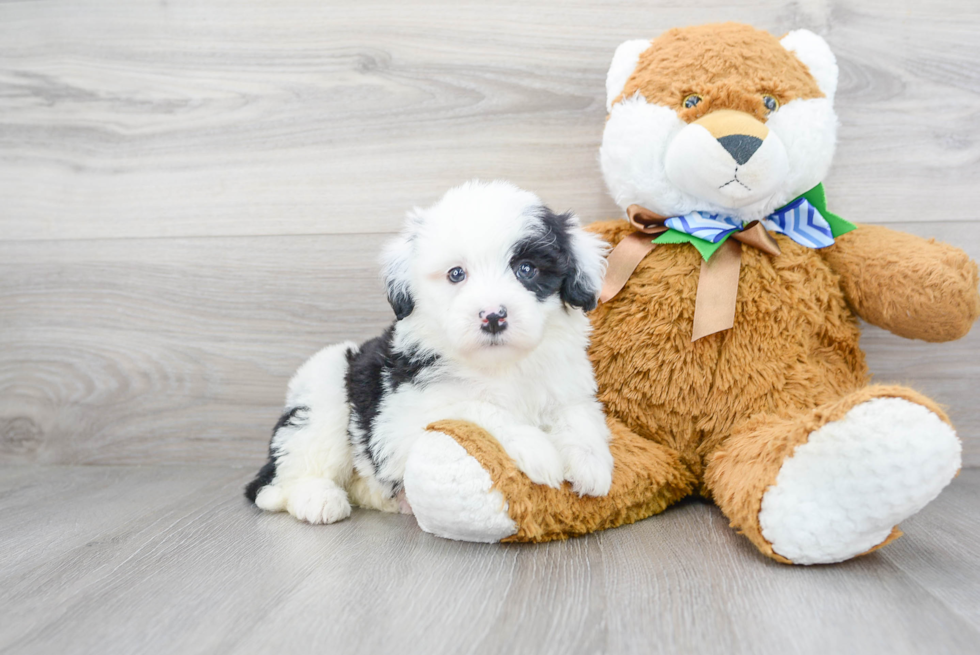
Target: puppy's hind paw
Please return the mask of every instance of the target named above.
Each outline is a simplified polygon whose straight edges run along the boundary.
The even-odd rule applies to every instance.
[[[311,478],[298,481],[290,486],[287,494],[288,498],[286,506],[287,511],[297,519],[313,524],[327,524],[336,522],[348,517],[351,512],[351,506],[346,492],[330,480],[319,478]]]
[[[612,483],[613,459],[608,450],[597,450],[580,447],[570,447],[562,451],[564,462],[564,476],[572,485],[573,490],[581,496],[603,496],[608,494]]]
[[[258,492],[255,499],[255,505],[260,509],[270,512],[279,512],[285,510],[286,504],[286,498],[281,488],[277,486],[268,485],[261,488]]]

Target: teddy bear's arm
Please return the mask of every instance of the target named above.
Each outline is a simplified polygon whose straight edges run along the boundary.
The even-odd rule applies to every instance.
[[[841,279],[841,286],[849,303],[857,314],[865,320],[903,337],[935,342],[949,341],[965,336],[980,313],[977,265],[961,250],[946,244],[873,225],[863,225],[858,229],[839,237],[834,245],[821,251],[826,260]]]
[[[566,483],[559,489],[533,483],[522,473],[497,440],[488,432],[475,424],[457,420],[440,421],[429,426],[430,432],[416,443],[409,458],[405,475],[406,496],[422,530],[444,537],[469,541],[545,542],[628,524],[660,512],[673,503],[693,492],[696,482],[676,451],[639,436],[619,421],[611,417],[606,420],[611,435],[610,450],[615,462],[609,494],[601,497],[581,496]]]

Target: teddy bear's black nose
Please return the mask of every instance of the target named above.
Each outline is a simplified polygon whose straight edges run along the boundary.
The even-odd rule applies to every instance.
[[[747,135],[735,134],[717,138],[719,142],[725,149],[735,160],[740,165],[745,164],[750,159],[763,143],[762,139]]]

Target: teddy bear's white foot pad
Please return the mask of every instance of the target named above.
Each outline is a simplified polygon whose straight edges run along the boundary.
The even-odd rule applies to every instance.
[[[925,407],[900,398],[876,398],[855,406],[840,420],[828,423],[810,434],[807,443],[800,445],[781,467],[776,482],[763,496],[759,518],[762,534],[778,554],[797,564],[810,564],[840,562],[867,551],[883,542],[899,522],[915,513],[936,497],[955,475],[961,464],[961,445],[953,429]]]
[[[420,527],[426,532],[449,539],[479,542],[496,542],[517,532],[517,526],[507,513],[507,504],[500,492],[491,489],[492,483],[489,473],[450,436],[437,432],[427,432],[413,447],[407,462],[404,478],[406,495]]]

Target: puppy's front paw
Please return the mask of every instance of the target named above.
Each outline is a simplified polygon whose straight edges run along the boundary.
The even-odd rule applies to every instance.
[[[580,495],[601,496],[608,494],[612,481],[613,459],[608,449],[595,449],[586,447],[572,446],[562,450],[564,465],[564,477],[572,483],[573,490]]]
[[[289,487],[286,507],[287,511],[297,519],[313,524],[328,524],[347,518],[351,512],[351,505],[345,491],[329,480],[317,478],[301,479]]]
[[[524,472],[532,482],[556,488],[560,488],[564,478],[564,470],[560,454],[555,446],[538,430],[529,428],[514,431],[507,443],[505,449],[520,470]]]

